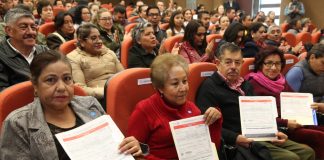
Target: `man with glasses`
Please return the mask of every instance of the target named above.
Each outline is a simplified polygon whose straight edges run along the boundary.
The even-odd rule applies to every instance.
[[[291,147],[290,149],[294,148],[294,143],[288,146],[287,141],[288,137],[282,132],[277,133],[278,140],[274,140],[271,142],[253,142],[253,140],[246,137],[241,134],[241,124],[239,104],[239,96],[253,96],[253,89],[250,83],[246,81],[240,76],[240,72],[243,61],[243,56],[240,47],[226,41],[220,48],[219,52],[216,54],[217,58],[216,64],[218,70],[210,77],[205,80],[200,87],[197,93],[196,102],[202,113],[205,113],[210,106],[219,107],[223,117],[223,122],[222,137],[227,145],[237,146],[240,153],[244,153],[244,155],[236,154],[233,156],[243,156],[250,160],[264,159],[271,156],[273,160],[285,160],[300,159],[294,154],[290,152],[288,148]],[[311,150],[304,149],[305,157],[309,160],[314,158],[313,152],[307,152]],[[260,146],[267,146],[269,153],[265,152],[261,153]],[[281,144],[287,148],[280,148]],[[246,155],[252,156],[247,158]],[[261,155],[263,158],[257,157]],[[268,64],[272,66],[274,64]],[[234,157],[235,160],[238,157]]]
[[[159,26],[161,18],[160,13],[160,11],[158,7],[156,6],[151,6],[147,8],[147,13],[146,11],[147,16],[147,20],[152,24],[154,31],[155,36],[156,38],[159,42],[159,43],[163,42],[161,41],[166,38],[166,33],[165,31],[160,29]]]
[[[29,65],[33,59],[35,55],[47,50],[47,46],[36,45],[37,26],[35,23],[35,19],[31,12],[20,8],[15,8],[8,11],[5,16],[5,31],[8,38],[0,42],[0,91],[14,84],[29,80],[30,74]]]

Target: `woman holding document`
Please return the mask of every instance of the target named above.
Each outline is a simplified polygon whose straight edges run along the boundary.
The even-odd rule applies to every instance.
[[[74,90],[71,65],[65,56],[55,51],[50,50],[35,56],[30,66],[31,74],[31,79],[34,89],[35,98],[33,102],[23,107],[16,110],[9,114],[3,123],[3,127],[1,131],[0,144],[0,159],[5,160],[23,159],[38,160],[47,160],[51,159],[60,160],[65,160],[70,159],[55,136],[55,134],[76,128],[106,113],[94,97],[84,97],[74,96]],[[142,152],[138,141],[133,137],[127,137],[120,143],[119,151],[126,154],[131,154],[134,156],[141,156]]]
[[[277,121],[278,127],[288,128],[288,138],[298,142],[307,144],[315,150],[317,158],[324,159],[324,154],[323,150],[324,146],[324,127],[318,126],[303,126],[292,119],[282,119],[280,112],[280,93],[283,92],[293,92],[293,91],[286,81],[284,76],[281,73],[286,61],[283,54],[278,48],[268,47],[260,52],[255,56],[255,60],[254,64],[255,66],[254,73],[249,74],[244,78],[251,83],[254,89],[254,94],[257,96],[273,96],[276,98],[278,114]]]
[[[129,120],[128,127],[128,135],[133,136],[143,143],[147,143],[150,147],[150,154],[144,158],[157,160],[158,159],[178,159],[177,153],[170,129],[169,122],[182,119],[201,115],[200,110],[191,102],[187,101],[186,97],[188,92],[188,65],[182,57],[178,55],[165,54],[157,57],[153,62],[151,66],[151,80],[154,87],[156,88],[157,92],[150,97],[139,102],[136,106]],[[216,143],[216,148],[220,149],[220,140],[222,117],[220,112],[212,106],[205,112],[205,122],[209,127],[212,142]]]

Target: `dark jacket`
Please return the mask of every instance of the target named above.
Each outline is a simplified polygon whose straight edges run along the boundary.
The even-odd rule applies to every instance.
[[[9,45],[7,42],[7,40],[3,40],[0,44],[0,92],[6,88],[13,85],[21,82],[30,80],[30,75],[29,64],[25,58],[19,53],[15,52]],[[47,50],[49,49],[45,46],[41,45],[35,45],[36,49],[35,55],[36,54],[38,54]]]
[[[106,47],[115,52],[115,55],[117,51],[119,52],[121,44],[121,43],[123,40],[123,36],[122,32],[124,31],[118,29],[117,27],[116,29],[114,25],[112,28],[113,35],[117,30],[118,34],[119,41],[115,41],[112,34],[112,36],[107,35],[109,34],[99,26],[98,26],[101,37],[102,37],[103,43]]]
[[[248,41],[246,42],[245,42],[243,50],[242,48],[243,53],[243,57],[246,58],[253,57],[258,53],[260,49],[258,45],[253,41]]]
[[[47,36],[46,39],[47,46],[51,49],[56,50],[58,50],[61,44],[67,41],[75,39],[74,38],[73,33],[71,36],[65,35],[60,31],[58,31],[53,33],[52,33]],[[58,35],[55,34],[58,34],[62,37],[60,38]],[[60,39],[63,38],[64,40],[63,42],[62,39]]]
[[[230,89],[223,79],[221,78],[216,71],[212,76],[207,78],[202,84],[199,89],[197,93],[196,104],[200,109],[203,114],[210,106],[219,107],[222,113],[223,117],[223,123],[222,136],[227,144],[235,145],[236,139],[239,134],[241,134],[241,127],[239,107],[239,101],[238,97],[242,95],[237,91]],[[245,93],[247,97],[253,95],[253,90],[251,85],[246,81],[244,81],[241,87]]]
[[[128,59],[128,68],[137,68],[135,67],[144,68],[149,68],[151,64],[157,55],[158,51],[158,49],[156,48],[153,50],[155,53],[156,54],[148,53],[138,44],[134,44],[131,48],[129,52]]]

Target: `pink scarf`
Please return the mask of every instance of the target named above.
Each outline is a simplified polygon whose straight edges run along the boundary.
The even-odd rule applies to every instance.
[[[272,80],[268,78],[260,71],[259,71],[256,73],[253,72],[245,76],[245,79],[248,80],[251,78],[252,78],[256,81],[261,85],[271,91],[275,93],[279,93],[283,91],[285,86],[284,86],[286,82],[284,76],[281,74],[279,74],[278,78],[276,80]]]
[[[223,74],[218,71],[218,73],[229,87],[231,89],[237,91],[243,96],[245,96],[245,92],[241,89],[241,86],[244,81],[245,80],[241,77],[239,77],[237,81],[233,82],[230,82]]]

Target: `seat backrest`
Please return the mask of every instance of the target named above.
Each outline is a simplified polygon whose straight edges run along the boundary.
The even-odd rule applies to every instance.
[[[287,23],[282,23],[281,25],[281,29],[282,33],[284,33],[288,31],[289,24]]]
[[[67,10],[63,7],[53,7],[53,14],[55,18],[58,14],[58,13],[66,11]]]
[[[311,35],[312,39],[311,38],[312,44],[314,44],[318,43],[321,37],[322,36],[320,31],[316,32]]]
[[[210,76],[217,70],[216,66],[217,65],[213,63],[201,62],[199,63],[193,63],[189,65],[189,74],[188,78],[189,88],[189,92],[187,96],[187,99],[195,103],[196,94],[201,84],[206,78]]]
[[[131,30],[139,23],[131,23],[125,26],[125,34],[129,34],[127,33],[131,32]]]
[[[312,37],[310,33],[308,32],[300,32],[302,33],[298,33],[296,36],[296,44],[300,43],[298,42],[303,42],[303,44],[310,43],[312,42]]]
[[[244,62],[243,62],[240,75],[243,77],[245,76],[251,72],[253,72],[255,68],[254,64],[255,58],[243,58]]]
[[[106,111],[112,118],[117,125],[120,130],[125,134],[127,133],[127,128],[128,120],[136,105],[140,101],[150,96],[156,92],[153,88],[149,74],[150,74],[150,68],[132,68],[123,71],[112,77],[109,81],[107,85],[105,96],[106,100]]]
[[[281,73],[284,75],[289,71],[289,69],[299,61],[298,57],[294,56],[296,55],[288,54],[284,54],[284,57],[286,62],[285,62],[286,64],[284,68]]]
[[[68,41],[62,44],[59,48],[59,50],[61,53],[66,55],[75,49],[76,49],[76,47],[77,39],[73,39],[73,40]]]
[[[169,28],[169,23],[163,23],[159,25],[160,29],[165,31],[166,30]]]
[[[34,90],[31,81],[27,81],[25,82],[19,83],[12,86],[4,90],[0,93],[0,128],[1,130],[2,122],[4,121],[8,114],[14,110],[24,106],[30,103],[34,100]],[[87,95],[83,89],[77,86],[74,86],[74,95],[85,96]]]
[[[112,9],[112,5],[108,4],[101,4],[100,7],[103,8],[107,9],[108,10]]]
[[[140,17],[138,16],[134,16],[130,17],[128,19],[127,18],[128,22],[133,23]]]
[[[56,30],[54,24],[54,22],[47,22],[49,23],[45,23],[41,25],[40,26],[38,31],[43,34],[45,35],[45,37],[49,34],[55,32]]]
[[[213,40],[217,41],[215,42],[220,42],[218,41],[222,40],[223,36],[219,34],[211,34],[207,36],[206,39],[207,43],[208,43]]]
[[[284,34],[283,32],[282,37],[285,37],[286,40],[289,45],[294,47],[296,44],[296,37],[293,33],[287,32],[285,33]]]
[[[181,42],[183,38],[184,35],[175,35],[177,36],[173,36],[168,38],[164,41],[164,44],[163,44],[167,52],[171,53],[172,49],[174,46],[176,42]]]
[[[123,68],[128,68],[128,60],[129,50],[132,46],[133,45],[133,41],[131,37],[129,36],[125,36],[123,41],[121,45],[121,64],[125,67]]]

